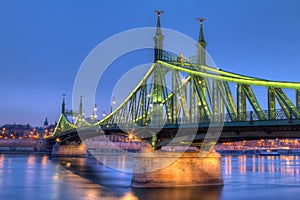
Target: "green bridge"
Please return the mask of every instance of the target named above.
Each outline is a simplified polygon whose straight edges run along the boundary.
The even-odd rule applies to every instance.
[[[78,112],[66,112],[65,107],[65,98],[62,104],[62,111],[55,129],[49,140],[57,139],[62,142],[72,140],[79,140],[78,131],[87,133],[79,135],[85,138],[96,136],[100,133],[128,135],[130,133],[142,138],[148,139],[152,141],[167,141],[175,137],[180,128],[187,136],[192,130],[196,130],[195,141],[205,140],[205,136],[209,128],[212,127],[211,131],[220,132],[219,141],[249,140],[254,139],[300,137],[300,82],[292,82],[272,81],[233,73],[206,65],[206,50],[207,44],[204,37],[203,24],[204,19],[198,18],[200,25],[199,37],[196,45],[197,49],[197,56],[185,57],[181,54],[174,54],[163,49],[163,42],[164,38],[161,27],[160,14],[158,11],[157,28],[154,38],[154,62],[131,93],[110,113],[102,119],[93,123],[88,122],[84,117],[82,111],[83,107],[81,98]],[[259,87],[265,90],[264,96],[259,99],[253,87]],[[69,114],[76,119],[73,123],[68,120]],[[263,110],[262,100],[268,107]],[[295,95],[291,98],[290,92]],[[160,145],[157,142],[152,145]]]

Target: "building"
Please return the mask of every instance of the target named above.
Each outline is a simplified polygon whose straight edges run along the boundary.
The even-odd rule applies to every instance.
[[[1,130],[0,138],[25,138],[36,137],[37,133],[37,132],[36,128],[33,127],[28,124],[25,125],[21,124],[8,124],[4,125],[0,128]]]

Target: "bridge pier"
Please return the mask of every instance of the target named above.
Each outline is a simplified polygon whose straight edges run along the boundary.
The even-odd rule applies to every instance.
[[[149,188],[172,187],[206,186],[223,186],[221,159],[221,155],[213,150],[200,159],[199,152],[166,152],[158,151],[145,154],[137,154],[134,158],[134,164],[132,181],[131,186],[135,188]],[[161,166],[161,168],[157,170],[157,166]]]

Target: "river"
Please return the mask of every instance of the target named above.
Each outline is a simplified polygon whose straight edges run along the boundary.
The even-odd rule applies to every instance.
[[[149,199],[162,200],[166,199],[171,200],[205,199],[209,200],[226,199],[300,199],[300,160],[298,155],[283,156],[260,156],[256,155],[224,156],[222,159],[222,163],[224,186],[219,188],[201,188],[197,187],[187,188],[143,189],[134,189],[130,188],[131,174],[114,170],[101,164],[100,162],[90,158],[53,158],[45,155],[0,154],[0,199],[11,200],[17,199],[28,200],[43,199],[56,200],[91,200],[89,199],[114,200]]]

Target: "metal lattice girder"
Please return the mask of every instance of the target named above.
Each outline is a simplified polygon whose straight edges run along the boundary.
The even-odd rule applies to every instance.
[[[205,78],[202,79],[205,81],[207,95],[210,103],[212,106],[213,102],[212,96],[213,94],[213,84],[210,83],[209,79]]]
[[[169,96],[170,95],[168,91],[167,85],[166,78],[165,79],[166,74],[168,71],[164,69],[168,69],[167,68],[163,68],[163,76],[161,76],[161,81],[163,84],[163,89],[162,87],[163,95],[163,100],[167,99]],[[167,122],[170,122],[171,120],[170,108],[171,101],[165,101],[165,103],[161,104],[164,106],[165,110],[166,118]]]
[[[154,124],[161,123],[165,118],[169,123],[172,117],[170,113],[170,107],[172,103],[170,100],[172,96],[168,92],[166,85],[165,75],[168,71],[163,69],[160,65],[156,65],[156,67],[152,74],[148,79],[151,80],[149,89],[147,86],[147,80],[145,79],[141,87],[137,89],[135,93],[133,93],[131,97],[128,101],[129,107],[130,108],[128,112],[127,119],[131,119],[125,123],[133,122],[139,125],[147,125],[150,120],[149,116],[153,119],[151,123]]]
[[[245,76],[238,74],[222,70],[223,69],[215,68],[203,65],[199,66],[201,65],[196,64],[195,67],[195,68],[200,69],[200,71],[206,72],[214,74],[219,75],[230,77],[242,79],[247,80],[260,80],[257,78],[252,77],[248,76]],[[259,79],[262,80],[264,79]]]
[[[199,76],[201,77],[198,76],[198,83],[201,90],[202,91],[203,99],[205,99],[206,104],[208,105],[206,101],[207,100],[206,96],[207,98],[207,94],[206,90],[207,92],[206,83],[203,78],[204,77]],[[204,116],[204,111],[202,108],[200,111],[200,117]],[[205,107],[206,105],[204,105],[200,107],[206,108]]]
[[[139,83],[137,85],[135,88],[124,100],[113,112],[108,115],[103,119],[99,121],[94,125],[96,126],[102,124],[107,124],[110,119],[117,113],[122,109],[125,109],[125,111],[122,115],[124,116],[124,120],[126,121],[129,120],[126,116],[130,115],[128,113],[129,106],[126,104],[129,104],[130,100],[132,96],[136,91],[140,89],[141,86],[144,82],[146,80],[151,76],[153,71],[155,67],[155,64],[152,64],[151,66]],[[124,106],[125,104],[125,108]]]
[[[224,117],[224,102],[222,98],[220,97],[219,100],[219,113],[221,117]],[[220,92],[219,95],[219,96],[221,96]]]
[[[178,71],[173,71],[174,74],[175,72],[175,88],[178,88],[179,98],[178,97],[180,105],[183,113],[183,117],[188,119],[189,117],[189,111],[186,98],[186,85],[190,79],[190,77],[186,78],[182,80],[181,79],[180,75]],[[180,109],[181,108],[178,108],[178,113]]]
[[[274,115],[276,107],[276,98],[282,108],[286,117],[291,117],[300,118],[300,113],[296,107],[300,107],[300,83],[291,83],[265,80],[251,77],[244,76],[205,66],[198,66],[185,62],[178,62],[178,56],[169,56],[167,61],[168,63],[157,60],[155,65],[154,63],[138,85],[120,105],[110,114],[104,119],[96,124],[125,122],[128,123],[139,123],[143,124],[150,121],[152,106],[156,104],[156,110],[160,109],[159,115],[161,119],[166,118],[169,123],[176,123],[180,115],[188,122],[193,123],[197,112],[201,116],[208,118],[212,114],[210,113],[224,115],[224,106],[226,109],[231,121],[244,120],[243,113],[246,113],[246,100],[247,98],[255,112],[256,118],[260,120],[267,120],[267,114],[269,119],[276,119],[276,114]],[[268,112],[263,112],[250,85],[263,86],[268,88]],[[296,92],[296,106],[291,102],[283,92],[281,88],[293,88]],[[170,93],[165,86],[166,84],[166,74],[171,71],[172,73],[172,90]],[[229,83],[237,83],[237,105],[235,104],[233,96],[230,90]],[[144,87],[140,84],[146,84],[148,80],[153,80],[150,87]],[[185,73],[189,76],[182,81],[179,73]]]
[[[276,108],[275,95],[274,90],[270,87],[268,87],[268,102],[269,120],[277,119],[276,118]]]
[[[170,106],[171,112],[171,123],[175,123],[177,122],[178,114],[177,110],[175,106],[177,103],[176,99],[176,95],[174,93],[177,88],[176,87],[176,79],[175,70],[172,69],[172,85],[171,102]]]
[[[195,89],[196,85],[195,87],[196,84],[200,86],[200,88],[203,87],[203,82],[199,81],[201,82],[198,81],[198,83],[195,83],[194,78],[191,78],[191,81],[189,81],[190,97],[190,123],[199,123],[199,118],[197,117],[204,118],[204,109],[202,108],[202,104],[200,98],[199,98],[197,93]]]
[[[167,116],[169,112],[170,113],[170,117],[169,122],[173,123],[177,123],[178,117],[179,117],[182,110],[184,109],[188,112],[188,107],[186,103],[186,101],[180,101],[180,96],[185,96],[184,100],[185,98],[186,100],[186,85],[191,82],[190,81],[191,77],[189,76],[183,81],[181,81],[179,72],[176,70],[172,70],[172,92],[167,94],[167,90],[164,90],[164,97],[162,102],[161,102],[166,108]],[[184,106],[186,108],[181,108]]]
[[[236,106],[233,99],[232,94],[230,90],[229,86],[227,82],[219,81],[220,80],[215,80],[216,83],[220,92],[222,98],[225,106],[230,117],[232,121],[235,121],[237,117],[237,113]]]
[[[190,110],[189,108],[190,115],[190,119],[189,119],[191,123],[194,123],[195,122],[196,112],[197,111],[196,108],[196,104],[197,102],[195,98],[196,97],[194,89],[194,85],[193,81],[190,81],[189,87],[190,99]]]
[[[203,90],[201,86],[201,84],[199,84],[199,80],[201,80],[200,77],[196,76],[193,76],[192,79],[194,83],[194,88],[197,94],[198,98],[200,101],[201,105],[199,105],[200,109],[200,111],[203,110],[205,119],[209,119],[211,115],[211,111],[210,111],[206,98],[204,93],[203,95]],[[201,114],[200,112],[200,117],[202,117]]]
[[[278,101],[282,109],[284,114],[285,114],[286,118],[290,118],[292,116],[290,110],[286,105],[281,98],[277,98]]]
[[[249,78],[238,78],[233,76],[234,74],[231,76],[222,76],[218,74],[204,73],[206,72],[198,71],[194,71],[196,70],[181,67],[166,63],[162,61],[156,61],[159,63],[163,65],[172,69],[178,70],[189,74],[213,79],[220,80],[227,82],[241,83],[242,84],[248,85],[263,86],[268,87],[266,86],[271,86],[275,87],[284,88],[299,89],[300,87],[300,83],[283,82],[275,81],[270,81],[261,79]]]
[[[246,97],[245,93],[241,84],[237,84],[236,87],[237,85],[237,106],[238,120],[245,120],[246,118]]]
[[[76,127],[85,127],[90,126],[92,125],[88,122],[86,120],[83,116],[84,115],[78,114],[76,120],[74,124]]]
[[[164,74],[162,72],[162,66],[158,64],[156,64],[153,73],[152,80],[151,84],[152,82],[153,93],[152,91],[153,103],[156,104],[160,104],[162,102],[163,88],[162,76],[164,76]]]
[[[142,86],[141,85],[139,96],[138,105],[138,109],[136,119],[140,118],[139,119],[140,121],[140,125],[145,125],[145,124],[147,121],[147,104],[146,99],[147,101],[147,87],[146,80]]]
[[[187,87],[188,89],[187,84],[186,84],[182,85],[182,86],[179,91],[180,91],[180,95],[179,100],[182,111],[182,112],[184,115],[182,117],[183,122],[185,123],[190,119],[190,115],[188,103],[187,89]]]
[[[299,111],[300,105],[300,89],[297,89],[295,90],[296,94],[296,106]]]
[[[76,126],[69,122],[65,115],[65,114],[62,113],[60,116],[59,120],[52,135],[53,136],[55,136],[59,134],[60,133],[68,131],[73,129],[77,127]]]
[[[132,107],[131,103],[132,105],[132,97],[126,102],[127,106],[127,110],[125,111],[127,111],[125,117],[125,123],[128,124],[129,123],[131,119],[130,120],[130,115]]]
[[[151,123],[154,124],[161,124],[163,120],[163,106],[162,102],[164,98],[163,99],[164,87],[164,83],[163,79],[165,79],[165,74],[163,74],[162,66],[160,64],[156,64],[153,73],[151,85],[152,89],[153,106],[151,114]]]
[[[135,92],[131,99],[130,109],[129,114],[130,114],[128,118],[131,119],[131,123],[132,122],[136,120],[135,116],[136,118],[136,94]]]
[[[261,108],[258,102],[252,89],[250,85],[242,85],[242,87],[248,99],[254,110],[256,114],[260,120],[266,120],[266,117],[264,113],[263,113]]]
[[[285,114],[286,118],[290,118],[291,117],[290,113],[291,114],[289,109],[286,105],[282,99],[283,98],[278,98],[278,95],[275,89],[273,87],[272,89],[275,95],[277,100],[279,103],[279,104],[282,109],[284,114]]]
[[[123,116],[124,112],[123,106],[118,112],[116,112],[115,116],[116,114],[116,121],[115,119],[116,123],[120,124],[124,118]]]
[[[190,115],[188,105],[188,100],[186,92],[187,88],[187,86],[185,83],[179,90],[179,106],[181,107],[182,115],[183,113],[182,118],[183,122],[186,122],[190,117]]]
[[[220,99],[219,92],[216,81],[214,80],[212,80],[212,90],[213,88],[212,92],[213,90],[212,94],[211,103],[212,107],[213,115],[216,116],[219,114],[219,105]]]
[[[293,117],[290,115],[294,115],[297,119],[298,118],[300,117],[300,113],[299,112],[295,107],[295,106],[291,101],[285,94],[282,90],[281,88],[273,88],[275,92],[276,97],[281,104],[283,103],[285,105],[286,113],[287,111],[286,115],[290,117]]]

